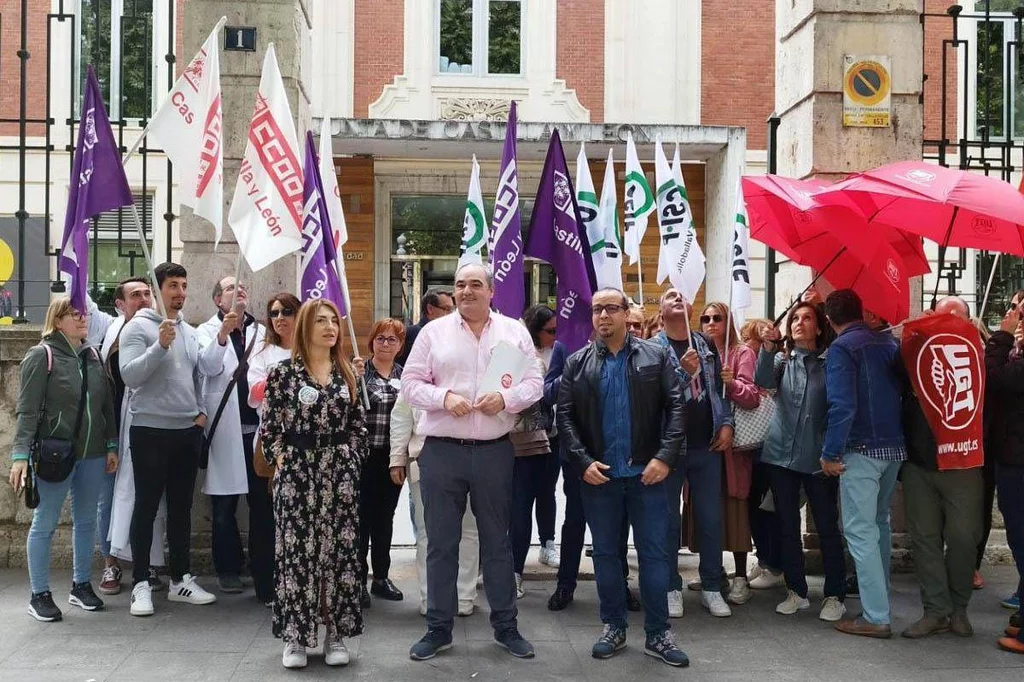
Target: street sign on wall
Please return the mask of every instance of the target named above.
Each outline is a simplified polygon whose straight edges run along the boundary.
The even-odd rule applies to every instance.
[[[848,127],[889,127],[891,123],[891,58],[887,55],[867,55],[861,56],[845,55],[844,60],[843,101],[843,126]]]

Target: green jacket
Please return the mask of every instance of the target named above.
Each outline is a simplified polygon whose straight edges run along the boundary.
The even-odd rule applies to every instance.
[[[117,425],[115,419],[112,388],[109,378],[94,348],[84,345],[76,351],[63,333],[57,332],[44,338],[43,342],[51,348],[53,356],[52,370],[48,377],[46,349],[40,345],[30,349],[21,363],[20,376],[20,388],[16,407],[17,423],[12,452],[13,460],[27,460],[38,428],[42,437],[72,440],[82,386],[82,363],[88,363],[88,383],[85,408],[75,450],[79,458],[104,457],[108,451],[117,451]],[[40,406],[43,406],[43,415],[40,421]]]

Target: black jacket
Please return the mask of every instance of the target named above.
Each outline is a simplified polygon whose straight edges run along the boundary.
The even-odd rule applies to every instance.
[[[993,457],[999,465],[1014,467],[1024,467],[1024,360],[1009,358],[1014,342],[1013,336],[1007,332],[997,331],[991,337],[985,346],[986,392],[984,408],[986,458]]]
[[[679,457],[685,454],[685,403],[680,382],[668,350],[654,343],[627,336],[626,345],[622,352],[627,352],[627,377],[631,406],[632,447],[630,465],[644,465],[654,457],[674,468]],[[572,354],[565,363],[558,394],[557,423],[562,446],[569,460],[577,466],[581,474],[594,462],[602,459],[604,451],[599,396],[601,366],[609,351],[602,341],[597,341]]]

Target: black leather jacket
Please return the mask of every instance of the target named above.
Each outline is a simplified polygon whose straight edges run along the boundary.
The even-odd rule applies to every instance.
[[[627,376],[631,405],[632,449],[630,465],[644,465],[654,457],[673,467],[685,451],[685,404],[680,381],[667,349],[653,343],[628,336],[623,352],[628,353]],[[599,397],[601,366],[609,352],[606,345],[599,340],[576,352],[566,361],[558,393],[557,424],[562,446],[568,459],[577,466],[581,474],[595,461],[601,461],[604,451],[602,424]]]

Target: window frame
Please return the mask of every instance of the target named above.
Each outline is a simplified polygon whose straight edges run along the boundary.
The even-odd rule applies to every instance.
[[[472,71],[468,73],[442,71],[440,67],[441,17],[441,6],[444,0],[434,0],[434,16],[435,22],[433,39],[434,67],[434,75],[459,79],[474,78],[498,79],[505,78],[526,78],[526,20],[527,4],[526,0],[493,0],[499,2],[517,2],[520,7],[520,67],[518,73],[491,73],[489,64],[490,28],[490,4],[492,0],[471,0],[472,13],[471,38]]]

